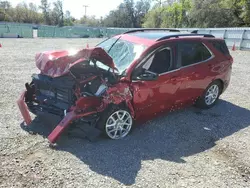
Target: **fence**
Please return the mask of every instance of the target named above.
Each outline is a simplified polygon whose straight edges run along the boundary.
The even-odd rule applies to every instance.
[[[50,38],[48,37],[59,38],[86,38],[111,37],[111,36],[123,33],[132,29],[130,28],[107,28],[97,27],[73,26],[60,27],[52,26],[48,26],[40,25],[40,26],[29,24],[3,23],[0,22],[0,37],[16,37],[33,38],[33,29],[36,28],[38,37],[43,37]],[[215,36],[215,37],[224,38],[228,46],[231,47],[235,44],[237,49],[246,50],[250,50],[250,28],[176,28],[182,31],[188,31],[188,32],[196,30],[200,34],[211,34]]]
[[[109,37],[114,35],[123,33],[129,30],[131,30],[131,28],[96,28],[77,26],[79,27],[62,27],[62,28],[47,26],[42,26],[38,27],[38,37],[66,37],[70,38],[79,37]],[[249,50],[250,48],[250,28],[196,28],[177,28],[182,31],[186,31],[190,32],[196,30],[200,34],[211,34],[215,36],[216,37],[225,39],[226,43],[228,47],[232,47],[235,43],[236,48],[243,50]]]
[[[250,28],[239,28],[235,29],[231,28],[233,29],[202,29],[198,30],[198,33],[205,34],[211,34],[215,36],[215,37],[224,38],[227,44],[227,46],[232,47],[235,43],[236,48],[240,49],[241,50],[249,50],[250,48]]]
[[[0,37],[17,37],[32,38],[33,36],[33,32],[32,25],[20,24],[11,24],[1,23],[0,26]]]
[[[46,37],[65,38],[86,38],[90,37],[90,38],[109,37],[118,34],[124,33],[126,31],[130,29],[118,28],[100,28],[102,27],[96,28],[92,27],[74,26],[70,27],[70,26],[63,27],[47,26],[39,26],[38,29],[38,37]]]
[[[12,23],[0,22],[0,38],[16,37],[23,38],[33,38],[33,29],[37,29],[37,37],[56,38],[89,38],[108,37],[126,32],[127,31],[131,29],[117,28],[103,28],[99,27],[99,28],[90,27],[78,26],[70,26],[62,27],[50,26],[40,25],[40,26],[29,24],[20,24]]]

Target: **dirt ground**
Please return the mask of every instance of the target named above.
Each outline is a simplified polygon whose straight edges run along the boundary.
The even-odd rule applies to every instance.
[[[229,87],[215,107],[209,110],[199,110],[193,107],[169,114],[139,126],[127,137],[123,140],[115,141],[101,139],[95,142],[90,142],[84,139],[65,137],[61,140],[60,146],[56,149],[49,148],[46,136],[51,123],[43,119],[36,122],[37,134],[29,134],[22,125],[22,119],[17,107],[16,102],[26,82],[31,80],[31,73],[38,73],[34,61],[35,53],[46,50],[78,48],[84,47],[88,44],[93,47],[100,39],[0,39],[1,46],[0,51],[0,78],[1,82],[0,93],[0,187],[54,187],[123,187],[127,186],[148,188],[157,187],[193,187],[221,188],[228,187],[250,187],[250,52],[242,51],[231,52],[235,60],[231,83]]]

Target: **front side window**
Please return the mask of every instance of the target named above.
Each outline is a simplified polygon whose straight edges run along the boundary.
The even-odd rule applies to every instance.
[[[184,42],[179,45],[179,56],[181,60],[181,66],[186,66],[194,64],[208,60],[212,56],[208,49],[200,42]]]
[[[160,50],[150,57],[143,66],[143,69],[145,69],[152,72],[159,74],[161,74],[170,71],[170,70],[172,67],[171,56],[171,52],[170,48],[166,48],[161,50]]]

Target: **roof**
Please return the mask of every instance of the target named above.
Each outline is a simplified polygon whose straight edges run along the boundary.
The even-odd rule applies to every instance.
[[[157,40],[161,38],[166,36],[180,34],[178,31],[178,33],[174,32],[160,31],[147,31],[145,32],[140,32],[128,33],[128,35],[130,35],[142,38],[154,40]]]
[[[158,29],[151,29],[153,30],[145,29],[146,30],[140,29],[142,30],[134,30],[124,33],[125,34],[131,36],[137,37],[143,39],[154,41],[158,41],[163,40],[170,38],[177,38],[182,36],[185,37],[207,37],[214,38],[214,36],[209,34],[201,34],[186,32],[181,32],[177,30]]]

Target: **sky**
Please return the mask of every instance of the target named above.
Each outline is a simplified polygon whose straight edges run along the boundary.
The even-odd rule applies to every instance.
[[[93,15],[97,17],[95,18],[100,18],[101,16],[105,17],[109,12],[109,11],[117,8],[117,6],[124,0],[63,0],[64,8],[64,13],[67,9],[68,10],[71,12],[71,16],[72,16],[78,19],[82,17],[85,13],[85,9],[84,9],[83,5],[87,5],[89,6],[87,9],[87,16],[91,16]],[[24,2],[28,3],[32,2],[36,4],[36,5],[40,5],[40,0],[8,0],[11,2],[12,6],[16,6],[19,3]],[[54,2],[56,0],[47,0],[50,2]]]

